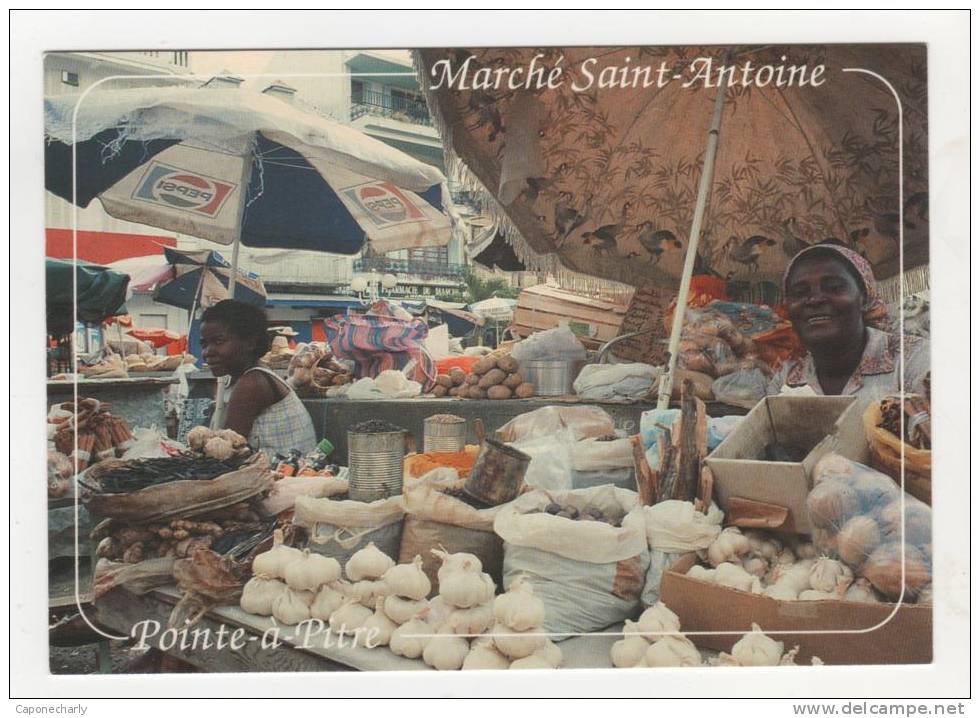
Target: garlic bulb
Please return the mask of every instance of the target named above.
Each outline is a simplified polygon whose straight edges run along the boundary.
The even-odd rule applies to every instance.
[[[715,582],[719,585],[744,591],[751,591],[754,585],[758,584],[758,577],[753,576],[745,571],[742,567],[731,563],[724,562],[719,564],[716,569]]]
[[[375,580],[381,578],[387,570],[395,565],[395,561],[379,549],[373,542],[360,549],[351,556],[345,567],[345,573],[350,581],[355,582],[366,580]]]
[[[386,615],[394,622],[400,625],[406,623],[420,614],[430,604],[426,599],[414,600],[402,598],[394,595],[387,595],[384,600],[384,610]]]
[[[387,584],[382,580],[363,580],[345,586],[345,595],[355,599],[362,605],[369,608],[374,606],[377,598],[387,596],[389,591]]]
[[[447,604],[459,608],[471,608],[488,602],[493,599],[496,587],[490,576],[484,573],[477,573],[461,570],[457,570],[444,574],[440,577],[439,594]]]
[[[632,635],[615,642],[610,651],[610,656],[614,667],[621,668],[629,668],[636,667],[644,659],[646,651],[650,644],[643,637],[636,635]]]
[[[272,605],[276,598],[286,590],[286,585],[277,579],[272,579],[264,575],[260,574],[254,576],[245,584],[239,606],[246,612],[255,615],[268,616],[272,615]]]
[[[744,559],[742,566],[745,571],[761,578],[767,574],[769,566],[765,559],[758,557]]]
[[[359,628],[373,615],[372,611],[351,598],[347,598],[343,604],[330,616],[329,621],[330,628],[334,631],[344,630],[345,633],[351,634]]]
[[[841,583],[838,579],[845,579],[847,586],[853,579],[853,573],[845,564],[827,557],[817,558],[809,573],[810,587],[814,590],[830,593],[839,588]]]
[[[419,658],[422,654],[429,637],[432,632],[431,627],[419,618],[414,618],[401,625],[392,632],[389,643],[390,650],[397,655],[413,659]]]
[[[341,592],[335,584],[328,584],[320,588],[310,608],[311,618],[315,618],[327,622],[332,614],[343,605],[345,598],[345,594]]]
[[[536,633],[537,627],[526,632],[522,632],[511,629],[505,625],[498,623],[491,630],[495,647],[503,654],[512,659],[517,659],[527,657],[545,645],[545,636]]]
[[[792,550],[787,547],[782,550],[776,558],[775,564],[787,565],[791,565],[797,561],[796,556]]]
[[[488,641],[475,641],[469,651],[461,667],[462,670],[505,670],[510,668],[510,660],[493,647],[492,639]]]
[[[840,598],[839,594],[813,589],[802,591],[797,598],[802,601],[821,600],[836,600]]]
[[[815,559],[803,559],[790,566],[779,565],[772,571],[772,579],[774,584],[781,584],[790,587],[796,591],[797,595],[804,590],[810,589],[810,570],[815,563]]]
[[[376,604],[374,613],[362,623],[363,634],[366,642],[369,638],[373,646],[388,646],[392,634],[399,625],[394,622],[384,613],[383,608],[384,599],[378,598]],[[374,630],[374,635],[370,634]]]
[[[274,534],[274,544],[272,549],[256,556],[253,561],[252,570],[254,575],[263,574],[271,578],[284,578],[284,572],[287,565],[303,555],[301,550],[284,545],[284,535],[282,529],[275,529]]]
[[[662,636],[657,634],[679,633],[680,629],[680,622],[678,616],[659,600],[655,605],[645,610],[638,619],[637,624],[638,631],[649,641],[657,640]]]
[[[748,542],[750,551],[757,556],[770,561],[775,561],[783,549],[782,544],[776,539],[771,537],[760,531],[746,531],[744,535]]]
[[[702,662],[700,653],[691,641],[684,636],[667,636],[650,645],[646,651],[644,659],[645,665],[649,667],[665,667],[700,666]]]
[[[295,625],[310,618],[310,607],[316,595],[308,591],[296,591],[288,587],[273,601],[272,610],[272,616],[281,623],[287,625]]]
[[[431,589],[431,583],[422,569],[422,560],[420,556],[416,556],[411,564],[398,564],[392,567],[384,574],[383,579],[390,589],[391,594],[415,600],[420,600],[427,597]]]
[[[656,639],[654,638],[648,639],[644,636],[642,631],[639,627],[638,623],[626,618],[622,632],[624,637],[628,637],[637,636],[642,637],[649,642]]]
[[[424,648],[422,656],[424,662],[437,670],[460,670],[469,652],[469,645],[466,639],[450,634],[438,634],[429,639]]]
[[[874,603],[879,602],[872,588],[870,583],[867,579],[860,577],[853,582],[847,589],[843,596],[843,600],[859,602]]]
[[[751,632],[746,634],[733,646],[731,656],[742,666],[774,666],[778,665],[783,654],[784,643],[772,639],[765,635],[757,624],[753,623]]]
[[[187,435],[187,443],[190,448],[199,452],[203,451],[206,443],[210,439],[214,436],[214,432],[206,426],[196,426],[189,431]]]
[[[561,649],[552,641],[546,637],[544,646],[533,653],[531,657],[539,657],[545,660],[551,668],[558,668],[561,664],[563,660],[563,655]]]
[[[715,582],[715,569],[708,569],[698,563],[690,568],[686,575],[697,580],[713,583]]]
[[[785,582],[781,583],[778,582],[764,588],[763,594],[777,600],[797,600],[799,593],[791,584]]]
[[[813,559],[817,558],[817,551],[812,542],[801,542],[797,544],[795,552],[798,559]]]
[[[510,670],[531,669],[535,669],[539,670],[556,668],[552,665],[544,658],[536,654],[533,654],[527,657],[515,660],[510,666]]]
[[[741,533],[737,527],[730,527],[723,530],[707,549],[708,562],[715,567],[724,562],[738,561],[740,556],[750,551],[749,540]]]
[[[497,622],[514,631],[525,631],[538,628],[543,624],[545,615],[545,607],[543,601],[534,595],[533,589],[528,581],[519,579],[511,585],[510,590],[494,599],[493,608],[493,613]]]
[[[451,611],[441,624],[456,634],[479,634],[484,632],[492,625],[494,620],[492,603],[488,602],[482,605],[466,609],[458,609]]]
[[[337,581],[340,577],[341,568],[339,562],[333,558],[310,552],[309,549],[304,549],[299,558],[289,563],[284,570],[284,577],[287,585],[296,590],[305,590],[316,591],[323,585]]]
[[[210,458],[220,461],[224,461],[230,458],[234,455],[234,450],[231,443],[227,440],[221,437],[215,436],[206,442],[203,449],[205,455]]]
[[[437,577],[441,586],[445,576],[457,571],[464,571],[478,574],[482,572],[483,568],[481,560],[475,555],[470,553],[460,552],[451,554],[441,548],[439,549],[432,549],[431,553],[441,559],[441,565],[437,573]]]

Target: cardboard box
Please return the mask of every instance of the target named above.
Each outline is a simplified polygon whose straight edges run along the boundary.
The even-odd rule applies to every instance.
[[[766,524],[768,529],[809,535],[811,529],[805,509],[806,496],[812,487],[811,474],[814,464],[826,453],[833,451],[858,462],[868,463],[869,451],[863,428],[860,403],[852,396],[781,396],[766,397],[755,406],[736,428],[705,460],[714,477],[714,492],[719,506],[729,515],[733,498],[786,508],[782,525]],[[776,462],[764,460],[766,446],[774,442],[808,452],[802,462]]]
[[[773,639],[784,642],[786,650],[800,645],[797,663],[808,665],[814,655],[827,664],[919,664],[932,662],[932,606],[902,604],[892,617],[894,604],[873,604],[834,600],[820,601],[782,601],[697,580],[684,575],[698,560],[693,553],[682,556],[662,576],[660,600],[678,615],[682,629],[698,647],[730,653],[733,644],[756,623]],[[715,635],[697,634],[714,631]]]

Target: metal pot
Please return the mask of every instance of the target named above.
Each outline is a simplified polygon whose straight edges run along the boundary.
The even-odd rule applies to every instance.
[[[403,430],[389,432],[371,433],[362,433],[348,432],[349,498],[355,501],[370,502],[402,494],[404,457],[406,452],[407,432]]]
[[[532,360],[521,363],[520,368],[525,381],[534,384],[536,396],[560,396],[574,393],[573,384],[579,373],[586,362],[582,360],[569,361],[565,360]]]

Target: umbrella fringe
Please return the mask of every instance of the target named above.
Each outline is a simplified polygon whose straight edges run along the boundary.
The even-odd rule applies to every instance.
[[[904,293],[905,297],[930,290],[929,264],[907,270],[903,275],[897,275],[878,281],[876,289],[879,296],[884,302],[894,305],[900,302],[902,298],[899,296],[902,285],[900,281],[904,283]]]
[[[458,156],[453,146],[451,127],[446,121],[435,98],[435,92],[423,80],[419,84],[426,102],[433,124],[442,142],[447,175],[466,191],[480,196],[483,210],[491,219],[493,231],[501,234],[506,242],[512,247],[516,256],[529,271],[547,274],[554,278],[559,287],[575,292],[584,293],[615,301],[629,301],[635,289],[630,285],[580,273],[563,266],[555,253],[542,254],[533,250],[496,198]],[[427,74],[420,52],[416,50],[411,52],[414,69],[420,78],[426,78]]]

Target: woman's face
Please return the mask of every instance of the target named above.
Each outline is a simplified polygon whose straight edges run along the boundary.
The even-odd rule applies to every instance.
[[[222,322],[206,321],[201,324],[201,342],[203,357],[211,370],[214,376],[239,375],[253,364],[254,349],[249,343],[231,331],[227,325]]]
[[[787,283],[787,294],[786,298],[788,314],[796,332],[807,349],[820,348],[846,347],[862,340],[864,330],[863,311],[865,300],[863,290],[854,277],[841,262],[833,258],[816,257],[799,261],[794,267]]]

